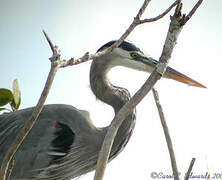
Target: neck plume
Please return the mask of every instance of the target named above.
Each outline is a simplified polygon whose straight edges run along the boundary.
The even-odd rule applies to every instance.
[[[126,102],[130,99],[130,95],[127,89],[123,88],[117,87],[111,84],[107,78],[107,74],[110,69],[110,60],[108,55],[106,55],[102,57],[93,61],[91,66],[90,73],[90,82],[91,88],[96,97],[102,101],[110,105],[114,108],[115,112],[116,115],[118,112]],[[118,131],[113,144],[110,157],[111,159],[117,155],[124,148],[127,143],[129,139],[135,124],[135,108],[130,115],[128,115],[121,125]]]

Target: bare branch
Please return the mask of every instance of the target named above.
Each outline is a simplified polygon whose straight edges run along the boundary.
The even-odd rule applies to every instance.
[[[87,61],[93,59],[95,59],[106,54],[110,52],[109,48],[106,49],[100,52],[98,52],[94,54],[89,54],[89,52],[87,52],[81,57],[77,59],[73,58],[72,58],[68,60],[64,60],[60,62],[60,68],[64,68],[68,66],[71,66],[79,64]]]
[[[162,18],[171,11],[172,8],[175,7],[178,3],[179,2],[181,1],[179,0],[176,1],[167,9],[162,13],[159,15],[155,17],[147,19],[141,20],[140,20],[139,24],[142,24],[156,21]]]
[[[137,92],[121,109],[117,114],[113,120],[110,126],[104,139],[104,140],[99,156],[97,163],[96,175],[94,178],[94,180],[102,180],[104,173],[105,169],[108,159],[114,139],[119,128],[125,118],[132,110],[145,96],[152,88],[159,78],[161,77],[157,71],[154,71],[147,80],[141,88]]]
[[[104,51],[104,54],[106,54],[110,52],[115,48],[119,46],[128,36],[134,29],[138,24],[139,26],[139,23],[140,19],[146,8],[150,2],[152,0],[145,0],[142,6],[138,12],[136,16],[133,21],[129,27],[119,39],[119,40],[116,41],[113,45],[108,48],[107,47]]]
[[[161,18],[167,14],[180,0],[175,1],[164,13],[154,18],[149,19],[141,20],[140,19],[143,13],[151,0],[145,0],[142,6],[138,12],[138,13],[129,27],[119,39],[111,46],[107,48],[100,52],[98,52],[94,54],[89,54],[89,52],[86,52],[82,57],[77,59],[73,58],[72,58],[68,60],[63,60],[61,63],[60,67],[64,68],[65,67],[79,64],[87,61],[91,59],[95,59],[109,53],[110,52],[115,48],[119,46],[128,36],[134,29],[138,25],[146,23],[145,21],[150,22],[153,20],[154,21],[155,21]],[[50,40],[49,41],[50,43]]]
[[[170,155],[172,170],[173,170],[174,180],[179,180],[178,170],[176,162],[175,154],[174,152],[172,143],[171,138],[169,132],[169,131],[165,118],[162,107],[160,103],[159,96],[158,97],[158,93],[153,87],[152,92],[153,90],[153,94],[156,104],[159,114],[161,122],[164,132],[165,137],[167,144],[168,150]]]
[[[195,158],[192,158],[192,159],[189,166],[188,170],[184,179],[184,180],[188,180],[189,178],[189,176],[192,170],[193,166],[195,162]]]
[[[145,0],[137,15],[136,14],[136,19],[140,19],[142,15],[147,7],[151,0]]]
[[[188,14],[186,17],[185,21],[182,23],[184,24],[190,19],[199,7],[203,1],[204,0],[199,0]]]
[[[58,52],[57,48],[55,48],[48,37],[48,35],[44,32],[45,35],[48,42],[49,42],[52,52],[53,50],[53,55],[50,59],[52,64],[51,67],[46,83],[39,100],[33,112],[29,121],[24,126],[16,138],[13,142],[6,154],[3,160],[1,168],[0,178],[1,180],[5,180],[6,178],[8,168],[13,156],[33,126],[37,119],[42,109],[50,89],[56,73],[59,68],[59,63],[55,63],[58,61],[58,57],[61,55]],[[54,47],[53,49],[51,48]]]
[[[60,67],[63,68],[69,66],[76,65],[87,61],[91,59],[92,59],[89,54],[89,52],[86,52],[81,58],[77,59],[72,58],[69,60],[68,61],[64,60],[61,62]]]
[[[180,22],[183,17],[181,16],[181,12],[177,11],[171,19],[171,21],[168,32],[163,49],[160,59],[159,64],[151,74],[150,76],[141,88],[121,109],[117,114],[111,124],[105,137],[99,156],[97,163],[96,176],[95,174],[94,180],[102,180],[109,155],[114,139],[119,127],[120,126],[124,119],[132,110],[142,99],[153,87],[155,83],[159,80],[164,73],[166,69],[169,60],[171,56],[172,52],[177,40],[177,38],[182,28]],[[178,180],[178,173],[175,173],[175,178],[176,176]],[[181,5],[178,3],[177,7]],[[175,169],[175,172],[177,172],[177,169]],[[133,25],[131,24],[130,28]]]
[[[110,127],[105,137],[101,150],[99,154],[99,157],[97,161],[96,174],[95,172],[94,180],[102,180],[103,178],[106,166],[113,142],[118,129],[124,119],[124,117],[126,117],[132,109],[133,108],[132,103],[133,100],[131,100],[131,104],[129,103],[128,103],[119,111],[117,115],[112,122]],[[139,21],[143,13],[151,0],[145,0],[142,6],[134,19],[132,23],[122,36],[121,36],[119,40],[113,44],[110,48],[105,49],[106,52],[111,52],[114,48],[119,46],[123,41],[133,30],[138,24]],[[136,102],[139,103],[139,102],[142,98]],[[128,106],[131,106],[131,108],[126,107]]]
[[[73,58],[67,61],[65,60],[64,59],[60,66],[61,67],[65,67],[75,65],[80,63],[85,62],[91,59],[95,59],[109,53],[110,52],[115,48],[119,46],[128,36],[134,29],[138,24],[139,26],[139,19],[144,11],[148,4],[151,0],[145,0],[143,5],[139,11],[137,15],[134,19],[130,26],[129,27],[125,32],[114,44],[100,52],[98,52],[94,54],[89,54],[89,52],[85,53],[82,57],[77,59]]]
[[[54,46],[52,42],[47,33],[43,30],[44,35],[49,44],[50,47],[54,55]]]

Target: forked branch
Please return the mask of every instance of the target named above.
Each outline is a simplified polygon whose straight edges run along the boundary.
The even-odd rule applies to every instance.
[[[124,119],[132,110],[143,98],[153,87],[156,82],[161,78],[165,71],[169,60],[173,51],[173,49],[176,44],[177,38],[184,24],[183,21],[186,16],[181,14],[182,4],[180,1],[178,1],[176,10],[175,10],[174,14],[171,19],[171,21],[168,32],[160,59],[158,65],[144,84],[136,93],[121,109],[117,114],[111,124],[105,137],[99,156],[97,163],[97,167],[96,172],[94,179],[95,180],[102,180],[103,178],[105,169],[114,139],[118,130]],[[173,166],[173,169],[175,169],[175,176],[177,180],[179,179],[178,174],[177,167],[176,170]]]
[[[176,6],[180,1],[181,0],[178,0],[176,1],[168,8],[162,13],[159,15],[155,17],[147,19],[141,20],[140,19],[139,24],[145,24],[143,23],[153,22],[158,20],[162,18],[172,10],[172,8]]]

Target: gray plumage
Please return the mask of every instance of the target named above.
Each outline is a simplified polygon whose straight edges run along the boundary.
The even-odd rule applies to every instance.
[[[100,128],[95,127],[89,118],[86,111],[82,111],[68,105],[55,104],[53,105],[45,105],[39,116],[38,120],[18,150],[15,155],[15,165],[12,174],[11,179],[42,179],[62,180],[74,178],[86,173],[95,169],[96,164],[99,152],[108,127]],[[113,106],[116,113],[130,98],[128,91],[125,89],[116,87],[110,84],[106,76],[106,74],[110,68],[108,56],[105,56],[92,62],[90,74],[90,82],[92,91],[94,92],[97,98]],[[0,116],[0,164],[1,164],[4,156],[13,139],[15,138],[19,131],[29,119],[34,108],[29,108]],[[119,130],[115,139],[110,156],[110,160],[114,158],[123,148],[127,143],[133,129],[135,121],[135,112],[133,111],[124,121]],[[73,136],[68,142],[61,142],[71,136]]]

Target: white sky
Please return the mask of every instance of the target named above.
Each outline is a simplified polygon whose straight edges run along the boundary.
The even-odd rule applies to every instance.
[[[14,79],[18,78],[22,95],[22,103],[21,108],[35,106],[42,90],[50,67],[48,59],[52,54],[42,33],[42,29],[46,30],[54,43],[61,47],[63,58],[80,57],[87,51],[93,53],[103,44],[114,39],[118,39],[132,21],[144,0],[130,1],[124,0],[120,1],[116,0],[110,1],[96,0],[92,1],[80,0],[47,1],[43,0],[0,0],[0,52],[1,56],[0,65],[1,76],[0,81],[0,87],[10,88]],[[197,12],[183,29],[169,65],[205,85],[209,88],[203,89],[191,87],[169,80],[162,80],[157,83],[156,88],[159,92],[160,100],[164,110],[172,138],[179,170],[182,174],[186,171],[192,156],[197,158],[193,169],[196,174],[202,174],[207,172],[207,165],[212,174],[222,172],[221,164],[222,160],[221,153],[222,149],[221,140],[221,94],[222,90],[221,79],[222,1],[218,0],[213,1],[205,0]],[[172,174],[168,152],[160,122],[151,92],[137,107],[137,123],[132,138],[123,152],[108,165],[105,176],[105,180],[118,179],[151,179],[150,174],[154,172],[168,174]],[[95,125],[100,126],[108,125],[114,115],[111,108],[96,100],[89,87],[89,70],[91,61],[80,65],[59,70],[47,101],[47,104],[59,103],[64,104],[70,104],[78,108],[88,110]],[[158,60],[159,58],[168,28],[169,16],[155,23],[143,25],[135,29],[128,39]],[[142,84],[148,76],[147,74],[123,68],[116,68],[110,72],[111,81],[116,85],[126,87],[133,94]],[[152,17],[159,14],[169,6],[173,1],[153,0],[144,14],[143,18]],[[197,0],[184,1],[184,12],[188,12]],[[85,180],[92,179],[94,172],[81,178]]]

